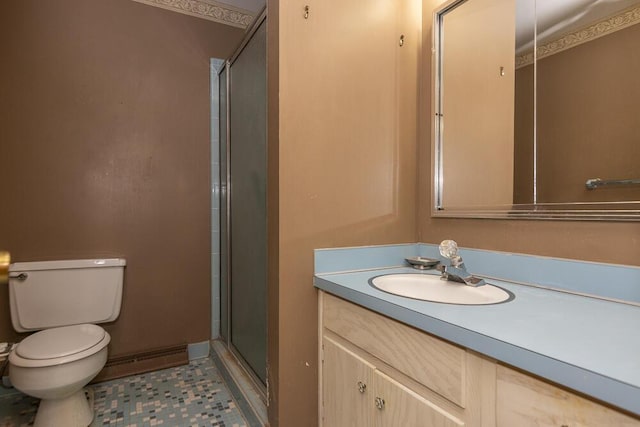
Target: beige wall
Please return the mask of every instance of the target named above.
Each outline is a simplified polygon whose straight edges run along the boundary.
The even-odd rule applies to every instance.
[[[361,3],[336,0],[310,4],[309,20],[304,20],[302,11],[308,2],[269,0],[269,7],[269,168],[269,215],[279,221],[270,221],[269,310],[269,420],[273,426],[312,426],[317,424],[317,292],[312,288],[313,248],[423,241],[436,243],[445,238],[455,238],[462,246],[640,265],[640,225],[632,223],[431,219],[432,164],[430,158],[431,118],[431,12],[438,1],[424,0],[421,5],[408,5],[398,18],[379,1],[363,9]],[[423,17],[421,60],[403,49],[395,60],[387,56],[393,48],[387,43],[401,32],[384,19],[376,22],[376,16],[385,16],[411,28],[405,46],[416,47],[413,37],[420,31],[410,20]],[[396,85],[396,105],[382,101],[391,96],[390,81]],[[419,130],[416,147],[412,133],[416,125]]]
[[[308,2],[295,0],[279,3],[279,131],[277,144],[279,149],[279,248],[279,283],[270,282],[270,315],[274,316],[273,307],[279,307],[278,320],[270,319],[270,378],[271,394],[270,420],[273,426],[317,426],[317,293],[312,285],[314,248],[415,241],[416,227],[416,113],[420,2],[376,0],[369,2],[329,0],[310,4],[310,19],[304,20],[302,11]],[[405,34],[405,46],[399,48],[399,34]],[[268,144],[273,151],[275,141],[271,139]],[[275,15],[270,3],[270,20]],[[274,355],[274,341],[280,350]],[[395,4],[405,4],[397,10]]]
[[[228,57],[243,35],[242,30],[124,0],[28,0],[4,3],[0,17],[0,58],[0,125],[2,202],[0,213],[0,247],[11,251],[14,261],[120,256],[127,259],[121,318],[106,327],[111,334],[110,355],[115,356],[179,344],[207,340],[210,333],[210,236],[209,57]],[[0,287],[0,341],[15,340],[9,318],[7,286]]]
[[[515,0],[475,0],[460,4],[443,16],[443,26],[446,36],[442,38],[442,63],[441,89],[445,95],[442,105],[442,130],[446,143],[443,147],[442,190],[442,206],[446,209],[459,207],[512,205],[513,199],[514,102],[515,10]]]
[[[421,80],[420,112],[424,120],[420,121],[419,150],[418,157],[425,160],[420,162],[419,175],[419,216],[418,240],[429,243],[439,243],[442,239],[449,238],[456,240],[461,246],[587,260],[635,265],[640,265],[640,223],[619,222],[537,221],[511,220],[486,220],[431,218],[432,202],[430,196],[432,174],[430,158],[431,118],[430,82],[431,72],[429,65],[431,42],[431,11],[441,2],[434,0],[424,0],[423,31],[423,53],[425,60]]]

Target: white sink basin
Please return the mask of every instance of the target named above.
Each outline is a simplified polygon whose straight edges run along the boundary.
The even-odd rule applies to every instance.
[[[440,276],[424,274],[391,274],[372,278],[369,282],[372,286],[382,291],[400,296],[427,301],[443,303],[469,305],[478,305],[495,304],[509,301],[514,298],[513,294],[499,287],[488,284],[477,287],[473,287],[460,283],[443,280]]]

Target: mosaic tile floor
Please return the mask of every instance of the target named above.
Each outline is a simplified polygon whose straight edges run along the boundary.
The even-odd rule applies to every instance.
[[[91,385],[95,398],[95,416],[91,427],[104,426],[130,427],[157,426],[176,427],[199,426],[238,427],[253,427],[255,422],[248,423],[238,407],[237,402],[241,397],[233,395],[219,371],[213,358],[194,360],[188,365]],[[0,427],[19,427],[32,425],[39,400],[20,394],[14,393],[0,395]]]

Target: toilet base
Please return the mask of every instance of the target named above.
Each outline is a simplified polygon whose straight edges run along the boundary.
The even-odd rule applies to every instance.
[[[37,412],[33,427],[57,427],[61,426],[70,427],[88,427],[92,421],[94,416],[93,403],[93,390],[88,390],[89,398],[82,389],[66,398],[62,399],[42,399]]]

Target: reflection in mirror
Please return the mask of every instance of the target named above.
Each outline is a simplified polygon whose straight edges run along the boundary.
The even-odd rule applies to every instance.
[[[640,179],[640,53],[638,47],[640,40],[640,25],[624,25],[640,22],[631,20],[634,12],[628,8],[640,6],[639,0],[599,2],[577,0],[573,9],[566,8],[562,14],[538,17],[538,38],[539,53],[536,63],[537,199],[538,203],[588,202],[613,202],[621,200],[640,200],[640,186],[623,186],[590,190],[585,187],[585,182],[590,178],[613,179]],[[537,0],[537,8],[541,13],[552,11],[560,2],[556,0]],[[582,37],[583,43],[570,46],[575,37]],[[531,64],[520,68],[517,72],[533,68]],[[605,33],[601,33],[599,28],[611,28]]]
[[[537,193],[535,183],[536,157],[532,154],[536,151],[535,140],[535,106],[534,102],[535,84],[535,74],[533,66],[526,67],[517,61],[518,57],[525,55],[534,48],[536,37],[536,1],[517,0],[516,5],[516,53],[515,64],[514,133],[514,179],[513,204],[531,204],[536,203]]]
[[[435,191],[436,215],[459,213],[476,217],[473,212],[514,213],[578,210],[586,216],[591,209],[602,217],[609,210],[631,209],[631,216],[638,214],[640,197],[640,185],[630,185],[640,179],[640,63],[640,0],[466,0],[449,4],[436,13],[435,40],[435,132],[436,162]],[[584,183],[595,178],[626,182],[589,189]]]
[[[442,183],[445,188],[442,194],[442,205],[447,206],[480,205],[485,204],[499,205],[511,203],[513,188],[513,147],[515,27],[515,13],[512,0],[473,0],[460,3],[442,16],[441,26],[446,35],[441,40],[441,92],[442,130],[446,143],[442,150]],[[496,152],[505,154],[496,157]]]

